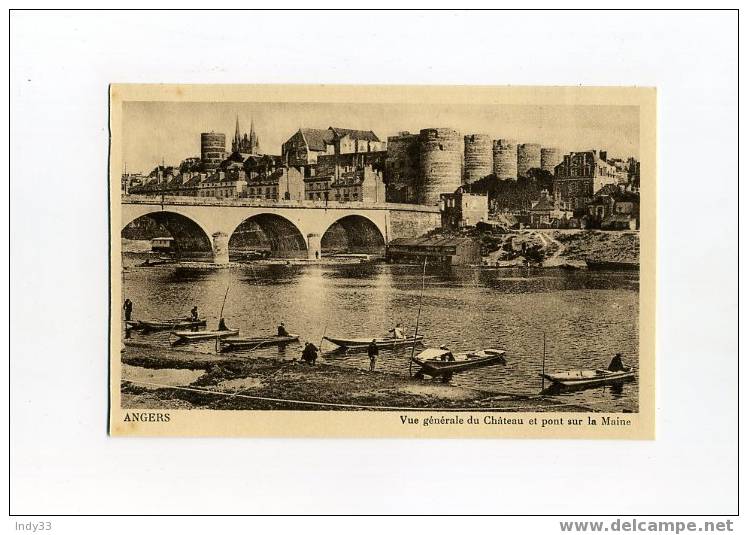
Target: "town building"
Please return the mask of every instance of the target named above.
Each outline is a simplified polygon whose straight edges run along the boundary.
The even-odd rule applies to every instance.
[[[427,236],[414,238],[397,238],[388,243],[386,255],[387,261],[398,262],[409,262],[423,264],[425,258],[432,263],[438,263],[448,265],[460,265],[481,264],[480,242],[470,237],[457,237]]]
[[[204,174],[187,172],[173,175],[169,172],[165,178],[163,173],[157,173],[157,177],[149,177],[137,186],[131,186],[130,191],[131,194],[147,195],[167,195],[171,196],[188,195],[197,195],[196,191],[197,185],[209,175]]]
[[[585,214],[586,206],[592,199],[594,193],[607,184],[617,184],[618,178],[614,168],[606,162],[607,152],[591,150],[582,152],[573,152],[564,156],[563,161],[555,167],[553,184],[554,202],[556,208],[565,211],[572,211],[579,215]]]
[[[540,197],[537,201],[533,201],[530,207],[527,211],[527,223],[530,228],[540,228],[563,227],[568,226],[568,221],[573,214],[570,212],[563,211],[556,208],[553,199],[547,190],[540,191]]]
[[[243,170],[227,171],[219,171],[197,184],[196,192],[198,197],[234,198],[244,196],[247,186],[246,176]]]
[[[282,158],[284,163],[289,166],[300,167],[316,164],[318,156],[327,153],[327,148],[332,139],[332,134],[330,130],[305,128],[300,128],[297,132],[292,135],[286,142],[282,144]]]
[[[139,173],[130,173],[124,172],[121,177],[121,190],[123,194],[130,194],[132,189],[138,190],[137,189],[148,181],[148,177],[143,176]]]
[[[385,188],[383,177],[386,155],[385,151],[375,152],[328,154],[318,156],[317,164],[311,175],[304,178],[305,188],[305,198],[309,200],[319,200],[343,202],[385,202]]]
[[[284,166],[281,156],[265,154],[263,155],[249,155],[242,160],[242,166],[246,173],[249,180],[262,176],[271,174]]]
[[[451,193],[441,194],[440,205],[442,227],[452,229],[462,228],[468,226],[474,226],[480,222],[484,222],[488,220],[488,195],[480,195],[463,192],[462,188],[458,188],[457,192]]]
[[[552,199],[548,198],[547,191],[544,190],[545,195],[541,195],[540,199],[532,204],[528,211],[528,215],[529,227],[534,228],[550,228],[552,219],[555,208]]]
[[[380,152],[386,150],[386,143],[381,141],[373,131],[358,130],[335,127],[328,128],[332,133],[332,139],[331,144],[332,152],[328,151],[328,155],[330,153],[338,155],[356,153],[361,153]]]
[[[640,206],[639,195],[626,190],[624,186],[609,184],[597,191],[593,198],[587,205],[587,228],[595,228],[623,230],[639,228],[639,212]]]
[[[255,175],[248,180],[245,197],[254,199],[287,200],[304,200],[305,186],[302,174],[298,169],[291,167],[281,166],[271,171],[264,173]]]
[[[330,127],[325,130],[319,129],[301,128],[288,139],[282,146],[282,157],[285,164],[296,167],[306,166],[316,164],[319,156],[324,155],[336,155],[356,153],[378,152],[386,150],[386,143],[380,141],[373,131],[354,130],[336,127]]]
[[[364,167],[340,173],[337,178],[332,181],[329,186],[330,194],[330,199],[340,202],[369,202],[373,203],[384,202],[385,198],[385,188],[382,176],[382,172],[375,170],[370,164]]]
[[[330,187],[334,177],[330,176],[317,176],[312,172],[310,175],[303,178],[305,195],[305,200],[324,201],[326,202],[330,200]]]

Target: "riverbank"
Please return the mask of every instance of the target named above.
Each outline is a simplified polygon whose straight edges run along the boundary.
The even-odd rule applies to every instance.
[[[505,232],[479,231],[473,228],[459,234],[473,237],[481,243],[482,265],[494,267],[522,267],[529,264],[535,267],[586,269],[586,260],[639,264],[640,240],[639,231],[611,231],[568,229],[527,229]],[[230,268],[249,265],[269,266],[340,265],[363,264],[382,261],[382,255],[329,255],[318,259],[296,258],[275,258],[257,259],[250,262],[231,262],[224,264],[217,264],[201,261],[171,261],[155,260],[148,265],[142,265],[149,253],[143,251],[148,243],[134,240],[123,240],[123,251],[142,255],[142,261],[123,267],[127,271],[137,268],[152,269],[162,267],[170,268],[176,266],[203,269]],[[437,229],[428,234],[435,236],[452,236],[456,233]]]
[[[566,403],[560,399],[537,395],[500,394],[467,387],[458,387],[432,380],[415,380],[402,376],[335,365],[333,357],[319,361],[316,366],[309,366],[294,358],[264,358],[243,354],[214,354],[164,348],[141,343],[128,342],[121,354],[122,370],[121,392],[123,408],[134,409],[288,410],[374,410],[421,409],[465,409],[528,412],[559,411],[578,412],[592,410],[581,405]]]
[[[484,248],[483,265],[506,267],[522,266],[527,262],[537,267],[556,268],[560,267],[581,269],[586,267],[586,260],[633,263],[639,263],[640,240],[638,231],[609,231],[568,229],[523,229],[502,234],[490,233],[481,233],[477,236]]]

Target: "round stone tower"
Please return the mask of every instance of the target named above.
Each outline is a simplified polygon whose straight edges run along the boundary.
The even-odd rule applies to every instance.
[[[462,172],[464,152],[464,138],[458,131],[446,128],[421,129],[419,138],[420,174],[420,185],[418,193],[418,203],[428,205],[439,205],[440,193],[452,193],[462,185]]]
[[[526,144],[521,144],[517,146],[517,177],[523,177],[527,176],[529,170],[533,168],[541,168],[541,148],[540,144],[528,143]]]
[[[493,164],[492,141],[491,137],[485,134],[471,134],[464,137],[464,182],[468,184],[485,177],[493,172]]]
[[[222,133],[209,132],[211,133],[201,133],[201,159],[207,171],[216,169],[225,158],[226,136]]]
[[[513,139],[498,139],[493,142],[493,171],[497,178],[501,180],[510,179],[516,180],[517,176],[517,142]]]
[[[543,147],[541,149],[540,168],[553,174],[554,172],[555,166],[562,162],[561,149],[554,147]]]

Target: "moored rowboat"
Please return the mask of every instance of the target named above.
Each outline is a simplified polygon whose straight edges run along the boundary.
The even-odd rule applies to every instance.
[[[131,327],[133,329],[146,331],[169,330],[183,329],[203,327],[207,324],[206,320],[190,321],[192,320],[155,320],[151,321],[139,320]]]
[[[411,346],[415,343],[421,343],[424,337],[422,334],[415,336],[410,336],[403,338],[395,338],[391,337],[385,338],[362,338],[350,339],[327,336],[323,338],[348,351],[366,350],[373,339],[374,339],[379,349],[392,349],[402,347],[407,347]]]
[[[474,368],[496,364],[506,364],[505,351],[497,349],[488,349],[458,354],[454,354],[447,349],[428,348],[412,358],[413,362],[421,366],[417,375],[444,376],[448,377],[452,374]]]
[[[284,345],[298,341],[300,335],[290,334],[287,336],[266,336],[241,338],[237,337],[230,337],[221,339],[221,351],[224,352],[245,349],[251,349],[268,346]]]
[[[227,330],[215,330],[193,331],[173,331],[170,333],[178,338],[173,344],[174,345],[181,343],[186,343],[192,341],[196,341],[210,339],[222,338],[239,335],[239,329],[229,329]]]
[[[564,372],[539,374],[543,377],[549,380],[555,385],[566,387],[590,387],[622,382],[633,379],[636,375],[630,367],[623,370],[617,371],[610,371],[602,369],[586,370],[572,370]]]

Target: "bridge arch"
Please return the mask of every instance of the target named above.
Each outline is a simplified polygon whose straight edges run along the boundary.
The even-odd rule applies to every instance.
[[[122,237],[132,236],[136,239],[149,239],[167,234],[174,239],[173,245],[177,258],[184,260],[193,260],[212,261],[214,257],[210,234],[204,225],[193,218],[177,212],[165,210],[145,210],[134,217],[123,219],[121,233]]]
[[[321,247],[323,255],[337,252],[379,254],[384,253],[385,243],[385,237],[383,231],[377,223],[368,217],[360,214],[352,214],[338,218],[327,227],[321,238]]]
[[[287,258],[302,257],[307,256],[307,244],[305,236],[299,227],[291,220],[275,213],[266,212],[250,215],[238,224],[230,234],[228,243],[229,257],[230,261],[239,261],[258,257],[257,253],[267,256]]]

